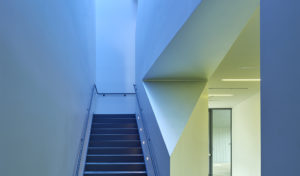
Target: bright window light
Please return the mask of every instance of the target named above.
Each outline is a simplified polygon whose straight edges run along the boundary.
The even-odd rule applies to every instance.
[[[223,82],[257,82],[261,81],[261,79],[222,79]]]

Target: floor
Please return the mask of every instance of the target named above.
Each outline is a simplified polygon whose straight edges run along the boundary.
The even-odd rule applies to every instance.
[[[213,176],[231,176],[231,168],[230,163],[215,163],[213,166]]]

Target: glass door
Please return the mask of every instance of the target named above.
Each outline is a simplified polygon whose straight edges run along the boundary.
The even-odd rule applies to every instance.
[[[211,109],[209,110],[210,118],[210,176],[231,176],[232,174],[232,110],[230,109]]]

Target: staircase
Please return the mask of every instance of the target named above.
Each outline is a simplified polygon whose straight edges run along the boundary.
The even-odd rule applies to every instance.
[[[143,153],[136,120],[136,116],[132,114],[124,114],[122,115],[94,115],[92,125],[86,161],[85,167],[84,176],[147,176]]]

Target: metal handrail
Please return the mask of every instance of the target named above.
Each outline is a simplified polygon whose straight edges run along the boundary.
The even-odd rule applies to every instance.
[[[74,173],[72,174],[75,176],[79,176],[79,173],[81,161],[84,145],[85,140],[86,136],[86,132],[88,127],[88,123],[91,111],[92,104],[94,97],[94,92],[98,93],[96,85],[94,84],[92,91],[92,94],[90,100],[88,110],[87,108],[88,113],[86,118],[85,121],[81,136],[79,147],[79,150],[77,156],[76,169]]]
[[[122,94],[126,95],[129,94],[127,95],[133,94],[137,94],[135,93],[104,93],[100,92],[102,93],[96,93],[98,94],[102,95],[101,94],[116,95],[122,95]]]
[[[136,94],[137,93],[127,92],[122,92],[124,93],[116,92],[99,92],[96,85],[95,84],[96,93],[99,95],[105,95],[106,94],[111,95],[109,94],[115,95],[116,94],[117,95],[122,94],[127,95],[128,93],[128,95],[132,94]]]
[[[141,118],[144,128],[145,135],[149,145],[148,146],[149,151],[151,158],[152,165],[154,169],[154,172],[155,176],[159,176],[158,172],[158,168],[157,167],[155,154],[154,154],[151,141],[149,134],[148,127],[147,128],[147,123],[145,123],[142,113],[142,109],[140,104],[137,92],[137,88],[135,84],[133,84],[136,96],[138,107],[138,109],[140,113]]]

